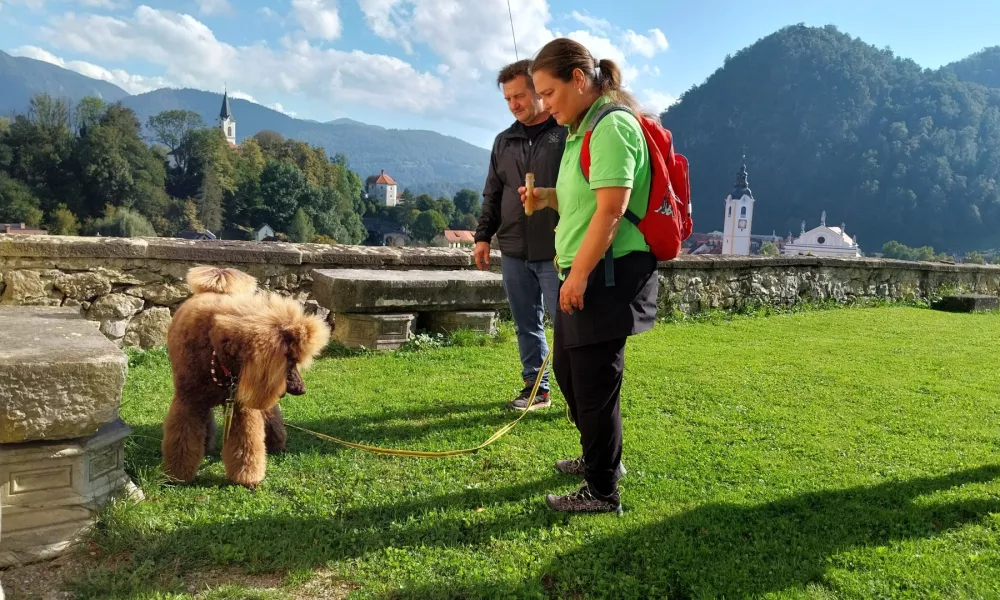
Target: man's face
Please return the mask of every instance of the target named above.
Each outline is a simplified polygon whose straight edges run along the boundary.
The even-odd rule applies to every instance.
[[[503,93],[509,109],[516,119],[522,123],[528,124],[534,121],[542,110],[540,99],[529,86],[527,78],[520,74],[512,80],[503,84]]]

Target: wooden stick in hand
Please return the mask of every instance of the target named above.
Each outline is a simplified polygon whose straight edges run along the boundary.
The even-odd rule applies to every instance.
[[[534,173],[526,173],[526,200],[524,206],[525,214],[529,216],[533,213],[534,207],[534,198],[533,194],[534,184]]]

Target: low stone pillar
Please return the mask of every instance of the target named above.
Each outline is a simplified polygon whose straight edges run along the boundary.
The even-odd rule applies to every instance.
[[[334,323],[332,340],[350,348],[363,348],[379,350],[394,350],[399,348],[415,335],[417,314],[411,313],[369,314],[359,313],[336,313],[333,317]]]
[[[127,356],[74,308],[5,307],[0,308],[0,505],[4,506],[0,519],[0,568],[53,558],[78,539],[91,524],[95,515],[114,495],[126,493],[142,496],[124,471],[124,440],[132,431],[118,416],[127,369]]]
[[[455,312],[428,312],[421,315],[421,325],[432,333],[450,334],[462,329],[475,331],[489,335],[493,335],[496,331],[497,313],[493,311],[457,311]]]

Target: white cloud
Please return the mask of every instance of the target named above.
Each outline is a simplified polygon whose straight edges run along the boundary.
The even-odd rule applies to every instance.
[[[332,105],[355,104],[390,110],[402,110],[417,114],[447,114],[448,107],[439,102],[427,102],[427,98],[443,96],[444,84],[437,76],[416,70],[411,64],[394,57],[367,53],[359,50],[347,51],[320,48],[303,39],[284,38],[277,49],[261,43],[238,47],[218,40],[209,28],[192,16],[140,6],[128,17],[68,14],[54,18],[51,26],[41,32],[54,47],[84,54],[103,60],[144,60],[162,69],[160,79],[174,86],[216,90],[224,83],[257,97],[297,93],[316,102],[328,102]]]
[[[670,94],[656,90],[648,89],[644,89],[639,96],[639,100],[643,105],[647,109],[658,114],[677,102],[678,98]]]
[[[269,107],[285,114],[291,117],[294,117],[298,114],[294,111],[290,111],[285,109],[280,102],[277,102]]]
[[[202,15],[231,14],[233,9],[228,0],[198,0],[199,10]],[[99,2],[103,0],[95,0]]]
[[[412,44],[422,44],[430,48],[442,61],[454,70],[480,69],[480,74],[489,73],[489,80],[504,65],[515,60],[515,46],[506,2],[457,2],[453,0],[359,0],[359,4],[372,31],[384,39],[398,43],[408,54],[413,51]],[[547,26],[551,18],[546,0],[510,0],[518,56],[522,59],[531,56],[553,37]]]
[[[75,0],[80,4],[86,7],[93,8],[116,9],[122,8],[128,6],[129,4],[128,0]]]
[[[342,30],[342,24],[337,9],[335,0],[291,0],[292,12],[309,37],[315,39],[334,40],[340,37]]]
[[[629,29],[625,35],[625,46],[627,51],[631,54],[638,54],[647,58],[652,58],[658,51],[666,51],[669,46],[667,39],[661,30],[654,28],[649,31],[649,35],[641,35]]]
[[[143,93],[166,86],[169,82],[159,77],[147,77],[130,74],[120,69],[109,69],[84,61],[66,61],[41,48],[34,46],[22,46],[11,51],[15,55],[43,61],[77,72],[85,76],[115,84],[131,94],[138,94]]]
[[[586,13],[581,13],[575,10],[571,14],[571,18],[575,20],[583,25],[593,32],[608,35],[614,30],[614,26],[607,20],[602,18],[594,17]]]
[[[247,93],[240,91],[234,91],[232,92],[228,92],[229,97],[236,99],[241,99],[249,101],[258,104],[260,104],[253,96]]]

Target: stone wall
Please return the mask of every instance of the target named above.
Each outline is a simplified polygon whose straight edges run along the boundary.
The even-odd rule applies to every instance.
[[[236,267],[257,277],[263,288],[295,297],[317,312],[323,312],[311,296],[313,269],[343,267],[393,269],[475,269],[470,250],[442,248],[400,248],[221,241],[196,241],[160,238],[97,238],[0,234],[0,305],[39,305],[76,307],[116,344],[147,348],[162,343],[173,311],[190,294],[183,277],[191,266],[206,264]],[[699,257],[683,257],[661,265],[661,310],[689,313],[712,308],[737,309],[749,302],[786,306],[803,301],[834,299],[840,301],[870,298],[930,298],[944,290],[963,290],[1000,294],[1000,267],[862,259],[842,259],[815,257]],[[493,270],[499,270],[500,256],[494,251],[491,261]]]

